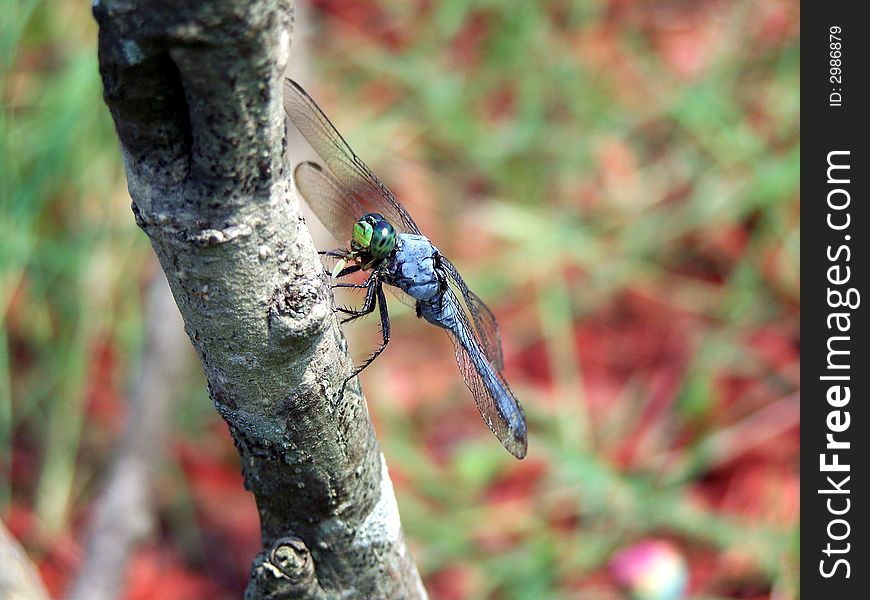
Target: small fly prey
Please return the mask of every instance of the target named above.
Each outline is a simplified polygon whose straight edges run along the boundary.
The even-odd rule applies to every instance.
[[[394,286],[412,298],[418,316],[446,331],[453,342],[458,366],[485,422],[509,452],[518,458],[524,458],[527,448],[527,428],[524,412],[503,376],[503,358],[498,328],[494,315],[478,296],[470,291],[457,270],[420,231],[405,208],[353,151],[311,97],[295,81],[284,79],[284,108],[290,119],[324,161],[332,173],[311,162],[299,163],[294,172],[297,188],[318,218],[338,240],[350,238],[350,248],[323,253],[339,259],[332,274],[335,279],[359,271],[370,272],[363,284],[339,283],[333,287],[365,289],[365,300],[359,309],[337,308],[346,315],[342,324],[379,310],[383,334],[382,344],[350,377],[356,376],[383,351],[390,339],[390,324],[383,284]]]

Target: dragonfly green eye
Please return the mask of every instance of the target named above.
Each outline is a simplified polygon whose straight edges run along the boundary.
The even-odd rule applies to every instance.
[[[362,248],[368,248],[370,245],[374,229],[373,228],[373,224],[363,219],[354,224],[352,236],[353,241],[357,243]]]
[[[391,224],[385,220],[381,220],[374,225],[370,247],[370,252],[373,258],[378,259],[384,258],[390,254],[394,248],[396,243],[396,234],[395,230]]]
[[[353,234],[353,241],[363,249],[367,249],[374,259],[382,259],[389,255],[395,247],[396,239],[396,232],[392,225],[381,215],[377,213],[367,213],[354,225]]]

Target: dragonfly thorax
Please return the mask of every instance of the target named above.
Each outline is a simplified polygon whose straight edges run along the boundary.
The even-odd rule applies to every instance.
[[[384,279],[389,284],[399,288],[417,301],[429,300],[438,295],[441,290],[443,277],[439,272],[437,265],[440,255],[437,249],[425,236],[414,234],[403,233],[399,235],[395,253],[386,261]]]

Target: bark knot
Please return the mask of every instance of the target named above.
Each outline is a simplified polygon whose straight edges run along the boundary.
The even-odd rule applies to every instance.
[[[309,280],[297,277],[285,283],[274,291],[269,303],[268,325],[272,342],[280,347],[290,347],[298,344],[299,339],[312,339],[319,335],[326,327],[331,311],[323,286],[319,283],[313,283]]]

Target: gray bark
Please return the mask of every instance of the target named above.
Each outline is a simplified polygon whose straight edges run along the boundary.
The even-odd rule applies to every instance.
[[[284,157],[285,138],[280,79],[289,58],[293,11],[288,0],[173,0],[98,0],[93,10],[100,27],[99,52],[104,94],[119,134],[134,215],[154,247],[205,372],[212,401],[227,423],[241,458],[246,487],[256,496],[264,549],[253,562],[246,598],[415,598],[426,597],[402,535],[391,485],[358,384],[352,381],[342,395],[342,381],[350,366],[345,342],[333,313],[329,286],[300,213]]]

